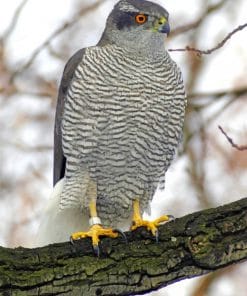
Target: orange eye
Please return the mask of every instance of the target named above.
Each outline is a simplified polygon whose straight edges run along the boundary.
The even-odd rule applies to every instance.
[[[137,24],[144,24],[147,20],[147,16],[144,14],[138,14],[135,16],[135,20]]]

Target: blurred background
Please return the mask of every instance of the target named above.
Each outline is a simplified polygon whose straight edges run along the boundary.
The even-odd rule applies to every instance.
[[[9,0],[0,2],[0,218],[0,245],[8,247],[31,246],[41,218],[41,214],[52,189],[52,162],[53,130],[57,91],[65,63],[72,54],[80,48],[95,45],[99,39],[104,27],[105,21],[116,0]],[[152,216],[156,217],[164,213],[170,213],[177,217],[202,209],[228,203],[246,196],[247,188],[247,150],[233,148],[217,126],[220,125],[238,146],[247,144],[247,53],[246,46],[247,28],[238,32],[221,48],[208,55],[199,56],[190,52],[170,52],[171,56],[181,67],[184,77],[188,99],[188,103],[183,142],[167,175],[165,192],[157,192],[152,205]],[[185,48],[187,45],[201,49],[209,49],[217,45],[227,34],[240,25],[246,23],[247,0],[189,0],[185,1],[173,0],[156,0],[170,12],[170,20],[172,32],[166,43],[167,49]],[[177,292],[181,296],[246,296],[247,263],[242,263],[199,278],[180,282],[149,295],[161,295],[170,296]]]

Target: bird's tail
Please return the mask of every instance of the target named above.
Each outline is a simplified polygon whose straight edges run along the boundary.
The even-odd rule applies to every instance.
[[[71,208],[66,208],[61,210],[59,206],[64,185],[64,179],[61,179],[55,186],[49,199],[47,206],[44,211],[40,226],[36,238],[35,247],[38,247],[54,243],[69,241],[71,234],[75,232],[82,231],[86,231],[89,227],[89,218],[86,214],[82,212],[81,207]]]

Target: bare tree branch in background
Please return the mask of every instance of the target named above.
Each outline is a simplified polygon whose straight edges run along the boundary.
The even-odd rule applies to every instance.
[[[197,53],[198,56],[206,55],[210,54],[219,49],[223,47],[224,45],[233,35],[242,30],[246,27],[247,27],[247,23],[244,24],[239,26],[232,31],[228,34],[227,35],[223,40],[214,47],[210,49],[206,50],[201,50],[193,47],[187,46],[185,48],[175,49],[167,49],[171,52],[183,52],[187,51]]]
[[[200,279],[196,285],[195,289],[192,294],[191,296],[206,296],[210,295],[210,289],[211,289],[213,284],[219,280],[219,279],[225,275],[226,275],[238,267],[237,265],[231,265],[231,266],[221,269],[209,274],[206,276]]]
[[[218,127],[222,133],[226,138],[227,140],[231,145],[233,147],[240,151],[242,151],[247,150],[247,145],[239,145],[235,143],[234,143],[233,139],[228,136],[226,132],[225,132],[221,126],[218,126]]]
[[[39,47],[35,50],[26,63],[13,73],[11,77],[11,81],[13,81],[17,75],[21,73],[28,68],[29,68],[36,58],[41,51],[45,48],[49,46],[51,41],[56,37],[72,26],[77,22],[78,22],[80,18],[84,16],[88,13],[97,8],[103,3],[102,0],[99,0],[93,4],[88,7],[84,7],[80,10],[76,16],[72,17],[71,21],[65,23],[52,33]]]
[[[231,96],[238,97],[247,94],[247,86],[243,86],[245,87],[235,88],[237,89],[231,89],[219,91],[211,92],[204,92],[198,93],[200,92],[187,94],[187,98],[188,100],[198,98],[212,98],[213,100],[225,96]]]
[[[183,33],[185,33],[200,26],[204,21],[206,17],[213,13],[217,11],[223,6],[225,5],[228,0],[223,0],[218,3],[214,5],[210,5],[206,7],[205,11],[200,15],[198,19],[189,24],[180,26],[176,28],[173,30],[172,31],[169,36],[172,37],[174,37]]]
[[[1,75],[0,80],[0,93],[6,92],[7,89],[8,94],[12,94],[16,92],[17,90],[14,84],[11,83],[11,76],[12,74],[6,63],[4,54],[5,52],[5,44],[7,40],[11,35],[16,27],[17,24],[20,16],[24,8],[28,1],[29,0],[23,0],[14,13],[14,14],[8,27],[3,35],[0,39],[0,71]]]
[[[199,125],[198,128],[188,135],[187,136],[187,143],[194,137],[200,133],[205,129],[205,127],[209,125],[225,111],[234,103],[239,99],[239,96],[233,96],[233,97],[229,99],[222,105],[220,109],[216,110],[213,114],[204,120],[202,125]],[[201,107],[190,104],[193,108],[193,110],[198,111],[204,108],[205,107],[210,105],[211,104],[207,104]],[[215,101],[212,101],[212,105],[214,102]],[[226,94],[227,96],[227,93]]]
[[[23,9],[29,0],[23,0],[19,6],[17,8],[13,16],[10,24],[6,31],[1,39],[4,41],[6,41],[12,33],[14,30],[18,22],[18,21]]]

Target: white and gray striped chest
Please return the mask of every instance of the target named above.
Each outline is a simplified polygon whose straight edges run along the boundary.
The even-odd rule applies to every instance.
[[[77,68],[66,98],[63,122],[63,143],[65,155],[69,155],[72,150],[77,150],[80,158],[88,162],[87,155],[98,158],[100,153],[107,157],[114,158],[114,153],[122,154],[126,159],[126,150],[137,157],[141,157],[143,153],[152,153],[154,148],[164,154],[166,149],[171,150],[169,146],[169,138],[173,141],[172,146],[176,147],[180,131],[184,106],[184,99],[182,95],[176,95],[177,86],[181,81],[181,76],[174,62],[165,54],[163,58],[155,59],[144,59],[138,56],[133,57],[117,47],[107,47],[94,47],[86,49],[83,59]],[[137,150],[143,149],[140,155]],[[93,156],[93,152],[97,152],[97,156]],[[138,141],[140,148],[136,146]]]

